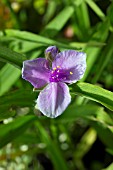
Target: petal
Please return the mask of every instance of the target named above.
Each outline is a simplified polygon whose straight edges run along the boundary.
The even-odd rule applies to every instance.
[[[66,77],[65,82],[68,83],[73,83],[81,79],[83,76],[86,69],[86,54],[82,52],[78,52],[74,50],[66,50],[68,51],[64,51],[60,53],[58,53],[55,59],[52,64],[52,68],[57,68],[59,66],[63,71],[64,72],[66,73]]]
[[[36,58],[38,59],[31,60],[27,60],[23,62],[22,74],[22,78],[28,81],[36,88],[40,88],[47,84],[49,81],[49,76],[50,72],[48,62],[46,59],[42,58]]]
[[[63,112],[67,107],[71,101],[71,97],[69,93],[69,89],[67,85],[64,83],[61,82],[57,83],[53,82],[49,84],[48,83],[47,87],[42,90],[39,95],[37,101],[38,108],[42,113],[48,117],[54,118],[62,114]]]
[[[58,53],[59,51],[57,47],[55,46],[52,46],[48,47],[45,51],[45,53],[46,59],[50,60],[54,61],[53,60]]]

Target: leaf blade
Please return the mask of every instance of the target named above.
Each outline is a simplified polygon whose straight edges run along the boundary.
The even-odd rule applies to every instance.
[[[76,95],[77,94],[81,95],[89,99],[97,102],[103,105],[109,109],[113,111],[113,94],[112,92],[102,88],[98,86],[87,83],[80,82],[74,85],[72,85],[73,89],[73,91]]]

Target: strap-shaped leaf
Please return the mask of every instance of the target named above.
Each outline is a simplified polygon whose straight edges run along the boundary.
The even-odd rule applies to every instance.
[[[12,85],[16,82],[19,77],[21,73],[21,71],[12,65],[8,63],[4,65],[4,66],[0,71],[0,77],[1,75],[0,84],[0,97],[2,95],[10,89]]]
[[[70,6],[69,6],[65,8],[48,24],[42,32],[42,35],[44,35],[48,37],[53,37],[61,30],[68,20],[72,15],[74,11],[74,7]]]
[[[27,116],[23,116],[16,119],[12,122],[7,124],[1,125],[0,126],[0,132],[1,130],[0,137],[0,148],[1,148],[7,144],[8,143],[12,141],[24,132],[34,121],[35,119],[36,121],[36,117],[31,115]]]
[[[11,50],[11,49],[8,48],[3,46],[0,46],[0,60],[6,62],[10,63],[16,66],[17,67],[21,67],[22,66],[22,62],[27,59],[26,58],[24,55]]]
[[[27,41],[38,43],[37,47],[41,47],[41,45],[44,46],[55,45],[59,47],[61,47],[69,49],[69,48],[71,49],[75,49],[75,45],[74,47],[66,43],[64,43],[57,41],[53,39],[47,38],[43,36],[31,33],[26,31],[22,31],[10,29],[6,29],[5,32],[6,36],[8,37],[12,37],[17,38],[23,40],[29,40]],[[76,46],[76,48],[79,48],[79,46]]]
[[[73,89],[73,93],[81,95],[87,98],[97,102],[100,103],[106,107],[111,110],[113,110],[113,94],[112,92],[102,88],[98,86],[87,83],[79,82],[79,83],[72,85]]]

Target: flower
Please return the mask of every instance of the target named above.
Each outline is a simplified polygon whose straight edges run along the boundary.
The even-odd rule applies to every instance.
[[[86,54],[82,52],[78,52],[74,50],[68,50],[61,52],[59,52],[58,48],[55,46],[50,46],[45,50],[45,54],[46,58],[39,58],[32,60],[27,60],[23,62],[22,74],[22,78],[30,82],[34,87],[35,88],[39,88],[44,87],[44,89],[40,92],[37,100],[36,101],[38,108],[42,113],[48,117],[54,118],[62,114],[63,112],[67,107],[71,101],[71,97],[69,91],[69,89],[66,83],[67,83],[71,84],[76,82],[82,78],[84,74],[86,67]]]

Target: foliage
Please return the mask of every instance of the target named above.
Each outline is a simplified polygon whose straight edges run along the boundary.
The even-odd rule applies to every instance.
[[[66,0],[62,1],[48,0],[49,1],[43,0],[39,2],[38,0],[31,1],[21,0],[14,1],[3,0],[0,4],[0,16],[3,20],[0,19],[0,149],[0,169],[3,170],[22,170],[26,169],[41,170],[47,169],[64,170],[112,170],[113,168],[113,82],[113,16],[113,1],[91,0]],[[33,92],[32,86],[21,78],[21,71],[23,60],[32,59],[39,57],[44,57],[44,50],[51,45],[57,45],[61,50],[68,49],[72,49],[87,52],[87,69],[83,78],[81,81],[75,84],[69,85],[72,102],[62,115],[55,119],[51,119],[41,115],[41,114],[35,107],[35,102],[39,92]]]

